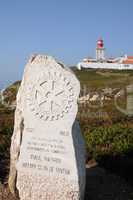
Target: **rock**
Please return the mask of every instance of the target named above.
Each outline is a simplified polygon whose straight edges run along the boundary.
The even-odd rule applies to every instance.
[[[77,101],[80,90],[80,85],[74,74],[70,70],[61,64],[56,62],[55,59],[49,56],[41,55],[32,56],[25,68],[23,79],[17,96],[17,105],[15,113],[15,122],[14,131],[11,144],[11,158],[9,182],[10,190],[15,194],[15,185],[19,192],[20,200],[78,200],[84,198],[85,178],[85,145],[80,130],[79,124],[75,120],[77,112]]]
[[[95,94],[91,97],[93,98],[90,98],[90,101],[95,101],[99,100],[99,94]]]
[[[84,103],[88,101],[89,101],[90,97],[90,94],[88,94],[84,96],[81,96],[78,100],[79,103]]]

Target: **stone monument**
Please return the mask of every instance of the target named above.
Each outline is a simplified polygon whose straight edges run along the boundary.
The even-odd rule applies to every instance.
[[[49,56],[41,55],[36,55],[31,57],[25,68],[23,79],[17,96],[17,105],[15,115],[15,120],[14,131],[11,143],[11,152],[10,150],[11,157],[9,181],[9,187],[12,193],[15,193],[15,186],[18,190],[19,196],[21,200],[80,200],[84,198],[85,178],[85,147],[78,122],[75,120],[77,112],[77,101],[80,90],[80,86],[79,82],[71,70],[55,60],[55,59]]]

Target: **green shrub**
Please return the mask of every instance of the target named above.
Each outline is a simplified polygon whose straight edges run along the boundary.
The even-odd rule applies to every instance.
[[[123,127],[119,125],[113,125],[110,127],[101,127],[93,128],[88,131],[87,130],[84,134],[87,146],[87,148],[89,155],[95,158],[98,158],[104,155],[119,155],[126,154],[131,151],[133,150],[133,128],[125,127]]]
[[[11,136],[13,132],[13,127],[11,126],[5,126],[1,129],[0,136],[0,157],[8,155],[9,153],[10,144],[11,140]]]

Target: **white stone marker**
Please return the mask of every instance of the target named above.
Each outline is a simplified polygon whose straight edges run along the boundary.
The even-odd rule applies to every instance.
[[[52,57],[43,55],[39,55],[35,56],[32,56],[25,68],[24,75],[17,97],[17,106],[15,116],[15,123],[14,132],[12,137],[11,150],[11,161],[9,181],[9,185],[12,192],[14,191],[15,183],[15,177],[16,179],[16,184],[19,194],[21,200],[78,200],[84,198],[85,176],[85,148],[78,123],[75,120],[77,112],[77,101],[80,90],[80,86],[79,82],[73,73],[69,69],[58,63]]]

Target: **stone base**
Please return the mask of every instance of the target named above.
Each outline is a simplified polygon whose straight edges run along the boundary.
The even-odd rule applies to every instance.
[[[73,184],[75,183],[69,182],[64,178],[60,178],[56,177],[32,175],[30,174],[24,173],[20,172],[22,173],[18,173],[17,182],[17,187],[19,191],[19,195],[21,200],[64,200],[79,200],[80,198],[79,190],[78,185]]]

